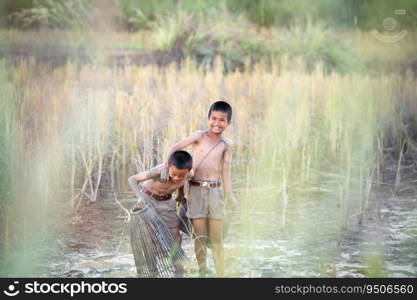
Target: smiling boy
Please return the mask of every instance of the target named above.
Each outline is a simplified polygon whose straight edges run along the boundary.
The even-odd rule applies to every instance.
[[[223,222],[225,207],[228,200],[231,199],[231,177],[232,141],[223,137],[222,135],[225,129],[231,124],[232,112],[231,106],[227,103],[223,101],[219,101],[212,104],[208,113],[208,128],[205,130],[200,130],[193,133],[188,137],[180,141],[171,147],[169,154],[193,144],[193,168],[194,174],[189,183],[188,202],[188,215],[192,220],[195,234],[197,237],[195,240],[195,252],[201,277],[205,275],[206,271],[207,241],[207,236],[212,244],[213,253],[216,272],[218,276],[223,276],[224,270],[223,227]]]
[[[179,221],[176,211],[176,201],[182,201],[184,196],[181,188],[178,194],[177,199],[173,199],[172,193],[182,187],[189,179],[192,174],[191,170],[193,162],[191,155],[185,151],[175,151],[170,156],[168,162],[168,168],[166,169],[165,164],[161,164],[147,171],[129,177],[128,182],[130,186],[135,193],[138,199],[138,206],[142,208],[146,204],[153,206],[156,211],[165,222],[177,240],[181,245],[181,238],[178,227]],[[164,176],[160,175],[167,171],[167,180],[163,180]]]

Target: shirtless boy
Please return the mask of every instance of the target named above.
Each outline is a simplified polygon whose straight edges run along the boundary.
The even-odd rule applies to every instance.
[[[135,193],[138,199],[138,206],[143,207],[145,203],[154,207],[156,211],[165,222],[180,245],[181,243],[181,238],[178,227],[179,221],[176,211],[176,201],[182,201],[184,196],[181,188],[176,200],[172,197],[172,193],[184,185],[190,179],[192,164],[192,158],[188,152],[184,151],[175,151],[170,156],[168,162],[168,168],[165,167],[165,164],[161,164],[147,171],[129,177],[128,182],[130,186]],[[160,176],[165,172],[168,176]],[[167,181],[162,179],[166,177]]]
[[[193,144],[193,168],[194,174],[189,183],[188,202],[188,215],[192,220],[195,233],[197,237],[195,240],[195,252],[201,277],[205,275],[206,271],[207,241],[207,237],[211,240],[216,271],[218,276],[223,276],[224,272],[223,229],[223,222],[225,206],[231,197],[231,177],[232,141],[223,137],[222,134],[227,127],[231,124],[232,112],[231,106],[227,103],[222,101],[218,101],[211,105],[208,114],[208,129],[197,131],[193,133],[188,137],[180,141],[171,147],[169,154]]]

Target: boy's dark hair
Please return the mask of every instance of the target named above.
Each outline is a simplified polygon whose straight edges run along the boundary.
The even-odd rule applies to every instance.
[[[193,163],[191,155],[188,152],[180,150],[178,151],[174,151],[169,158],[168,163],[169,165],[173,165],[178,169],[186,169],[191,170]]]
[[[208,118],[210,118],[212,112],[215,111],[220,111],[226,113],[227,113],[227,121],[230,122],[232,118],[232,108],[227,102],[221,101],[217,101],[210,106],[208,113]]]

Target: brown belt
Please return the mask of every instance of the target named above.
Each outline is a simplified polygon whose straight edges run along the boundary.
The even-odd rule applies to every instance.
[[[219,182],[218,182],[200,181],[195,181],[191,180],[188,182],[192,185],[197,186],[204,188],[211,188],[218,187],[222,184]]]
[[[173,194],[160,195],[153,193],[143,187],[141,187],[141,191],[145,193],[153,198],[158,201],[165,201],[171,199],[172,195]]]

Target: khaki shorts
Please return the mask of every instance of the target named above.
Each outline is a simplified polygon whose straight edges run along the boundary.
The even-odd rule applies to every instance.
[[[148,204],[152,206],[168,226],[169,229],[175,228],[179,226],[179,219],[177,215],[176,208],[176,202],[174,197],[168,200],[163,201],[159,201],[144,193],[140,192],[138,201],[143,201]]]
[[[198,186],[194,186],[190,184],[189,188],[188,197],[188,217],[194,219],[199,218],[224,219],[224,204],[223,187],[203,188]]]

